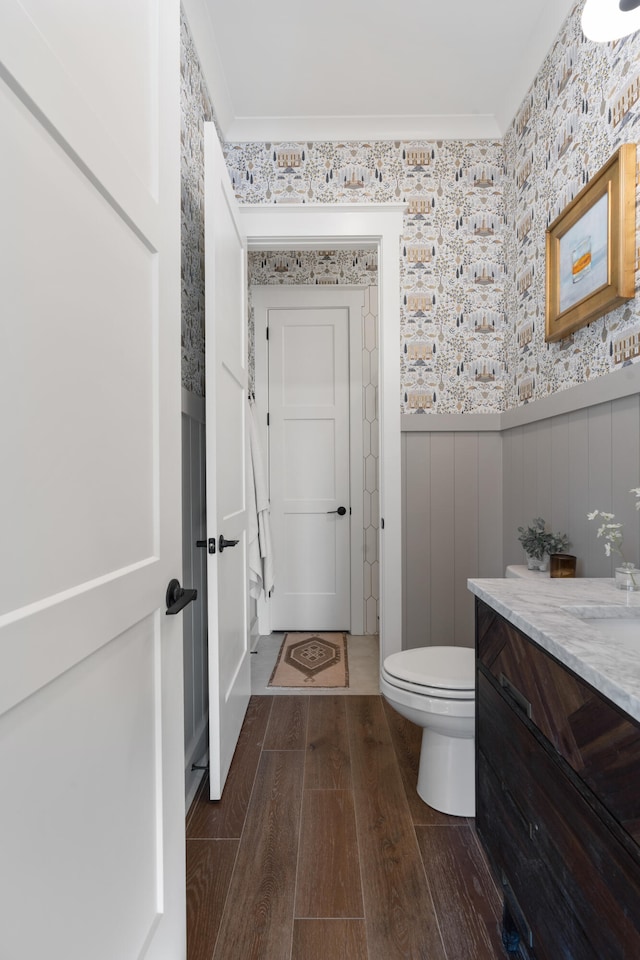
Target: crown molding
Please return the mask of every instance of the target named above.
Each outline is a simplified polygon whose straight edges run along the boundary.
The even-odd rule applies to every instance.
[[[425,115],[421,116],[362,116],[308,117],[235,117],[222,129],[226,141],[231,143],[250,142],[327,142],[344,141],[479,140],[502,140],[502,133],[495,115]]]
[[[529,42],[512,58],[509,73],[509,82],[502,85],[500,97],[495,98],[495,113],[450,115],[442,114],[409,115],[265,116],[241,116],[235,108],[233,92],[223,70],[210,11],[216,0],[181,0],[213,104],[218,126],[224,140],[228,142],[292,142],[450,140],[501,140],[508,129],[542,62],[541,52],[547,53],[558,39],[558,34],[571,11],[576,0],[537,0],[541,8],[528,26]]]

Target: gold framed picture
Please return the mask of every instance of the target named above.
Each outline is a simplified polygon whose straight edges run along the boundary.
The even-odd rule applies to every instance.
[[[635,290],[635,216],[636,144],[624,144],[546,230],[546,341],[558,341],[577,329],[598,318],[634,296]]]

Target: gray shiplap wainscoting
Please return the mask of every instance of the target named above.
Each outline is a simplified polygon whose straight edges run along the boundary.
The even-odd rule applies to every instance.
[[[538,516],[544,517],[553,530],[567,533],[571,542],[570,552],[577,556],[577,576],[612,577],[616,562],[605,555],[603,540],[597,538],[598,521],[588,521],[587,512],[597,509],[614,513],[623,526],[625,557],[636,562],[640,562],[640,521],[630,489],[640,485],[640,395],[636,394],[609,401],[503,431],[504,497],[504,564],[523,563],[522,549],[517,540],[517,527]]]
[[[182,389],[182,504],[183,526],[183,571],[181,584],[198,589],[198,599],[186,607],[182,613],[183,621],[185,776],[186,806],[188,810],[202,775],[191,770],[192,763],[204,764],[207,758],[208,740],[208,709],[206,591],[206,550],[195,546],[197,540],[206,538],[205,461],[205,399]]]
[[[417,417],[403,417],[402,456],[403,478],[403,647],[447,645],[474,646],[474,603],[466,585],[468,578],[502,576],[502,446],[499,431],[470,431],[471,416],[465,418],[467,430],[404,431],[405,420]],[[436,419],[430,416],[419,419],[424,423]]]
[[[640,520],[630,488],[640,486],[640,365],[636,364],[502,414],[402,416],[403,516],[403,648],[438,644],[473,645],[473,605],[465,585],[468,577],[501,577],[507,564],[524,563],[525,557],[517,538],[517,528],[542,515],[553,530],[567,533],[571,542],[570,552],[578,556],[578,576],[612,577],[616,561],[605,556],[603,540],[596,537],[598,522],[587,520],[587,512],[597,509],[612,512],[624,526],[624,556],[640,565]]]

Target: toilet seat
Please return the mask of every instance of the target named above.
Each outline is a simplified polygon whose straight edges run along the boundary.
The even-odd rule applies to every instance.
[[[405,650],[391,655],[385,659],[382,671],[383,676],[389,683],[398,688],[437,698],[464,700],[471,700],[475,698],[475,652],[472,648],[445,646],[438,646]]]

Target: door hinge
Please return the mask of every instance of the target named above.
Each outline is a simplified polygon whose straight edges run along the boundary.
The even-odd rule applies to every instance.
[[[266,330],[266,339],[269,340],[269,328],[267,325]]]
[[[267,426],[270,426],[270,415],[268,411],[267,414]]]
[[[380,520],[381,528],[383,531],[385,527],[385,523],[384,518],[381,518]]]

